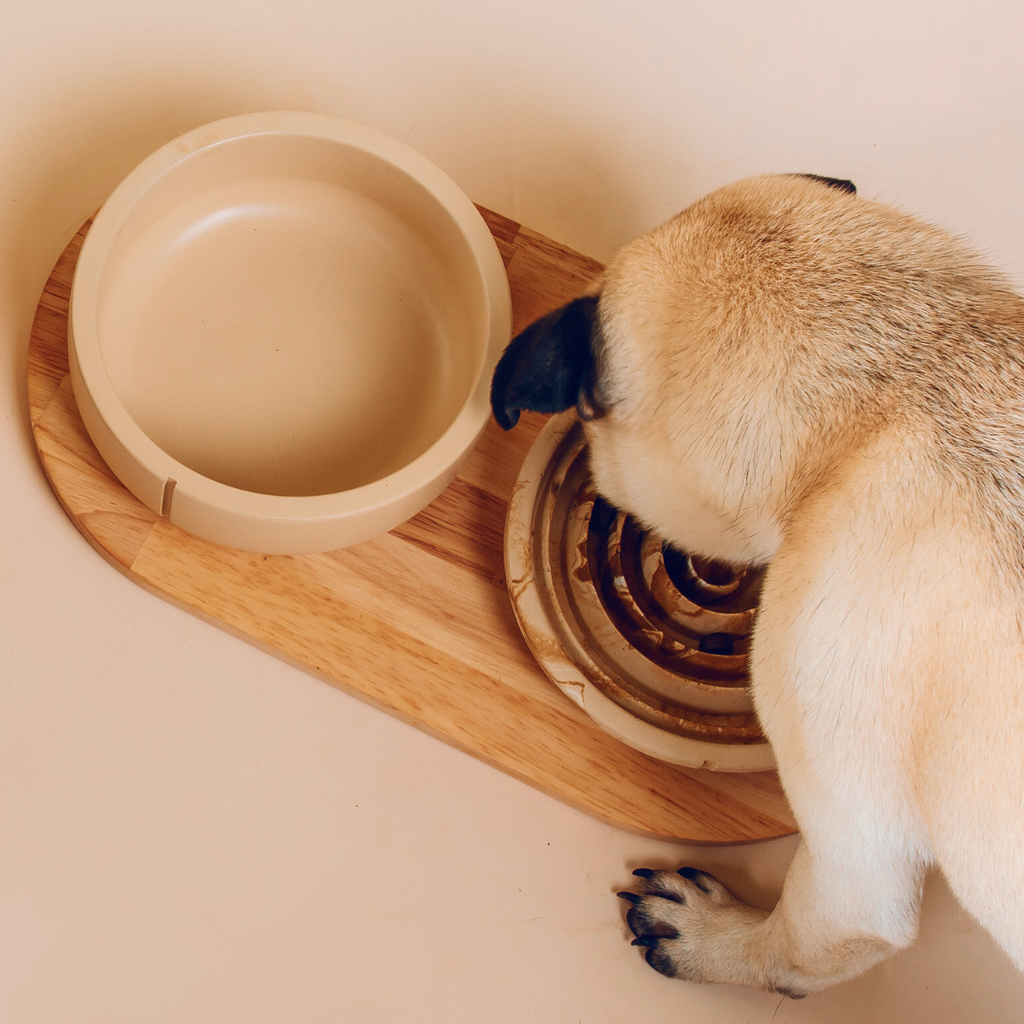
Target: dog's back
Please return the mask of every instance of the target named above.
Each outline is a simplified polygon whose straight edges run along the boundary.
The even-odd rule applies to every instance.
[[[769,917],[741,905],[707,875],[648,873],[647,896],[630,898],[630,924],[657,969],[683,977],[746,983],[798,994],[853,975],[914,938],[923,872],[938,863],[960,899],[1024,969],[1024,532],[1024,301],[957,240],[902,213],[805,176],[771,176],[744,181],[714,193],[616,254],[595,296],[554,313],[515,339],[496,370],[491,403],[506,428],[524,407],[552,411],[575,403],[585,421],[595,484],[604,496],[683,549],[728,561],[768,563],[751,654],[752,693],[803,837],[778,906]]]
[[[1024,740],[1024,301],[954,238],[886,207],[795,176],[748,180],[713,194],[619,254],[602,289],[603,375],[609,413],[589,426],[599,488],[677,542],[723,558],[771,561],[754,648],[755,694],[802,828],[827,844],[835,813],[862,817],[864,837],[891,830],[881,841],[890,857],[939,862],[958,896],[1024,968]]]

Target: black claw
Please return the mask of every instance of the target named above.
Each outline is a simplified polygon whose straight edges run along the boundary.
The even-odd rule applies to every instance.
[[[653,877],[655,873],[652,869],[644,868],[637,868],[632,873],[633,875],[645,878],[649,878]]]
[[[694,868],[684,866],[678,869],[677,874],[694,883],[699,888],[706,893],[711,893],[711,888],[704,880],[706,873]]]
[[[643,898],[641,895],[627,891],[622,891],[615,894],[620,898],[629,902],[634,905],[638,904]]]
[[[661,940],[658,936],[652,935],[645,935],[634,938],[630,945],[651,948],[657,945]]]
[[[650,966],[660,973],[671,978],[676,976],[676,971],[667,952],[658,947],[652,947],[647,950],[645,958]]]
[[[668,923],[649,919],[643,914],[635,910],[630,910],[627,915],[627,924],[632,932],[637,938],[653,940],[671,940],[678,939],[680,934],[677,929]],[[647,945],[653,944],[648,941]]]

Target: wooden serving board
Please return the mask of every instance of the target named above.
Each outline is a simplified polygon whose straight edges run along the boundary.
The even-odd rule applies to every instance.
[[[604,821],[641,834],[696,843],[756,841],[792,833],[796,827],[775,773],[733,775],[672,767],[633,750],[602,732],[542,674],[521,636],[507,594],[503,572],[503,525],[509,496],[526,453],[544,420],[530,413],[507,435],[492,422],[460,475],[434,503],[397,530],[354,547],[315,556],[265,556],[224,548],[190,535],[150,511],[120,484],[97,453],[79,417],[67,369],[67,313],[74,267],[89,224],[85,224],[62,254],[41,297],[29,342],[28,385],[31,422],[42,465],[61,504],[80,531],[107,560],[137,584]],[[510,279],[516,330],[581,292],[602,266],[500,216],[482,209],[500,250]]]

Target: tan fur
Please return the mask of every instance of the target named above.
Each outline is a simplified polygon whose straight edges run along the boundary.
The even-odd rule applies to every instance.
[[[616,255],[600,288],[599,390],[608,412],[585,425],[598,490],[683,549],[735,562],[770,562],[752,649],[754,699],[803,836],[779,905],[768,917],[727,898],[712,902],[688,879],[657,872],[648,882],[636,919],[666,925],[660,970],[701,980],[740,982],[800,995],[853,975],[914,940],[923,873],[940,866],[960,901],[1024,970],[1024,302],[958,241],[892,209],[796,176],[751,179],[714,193]]]

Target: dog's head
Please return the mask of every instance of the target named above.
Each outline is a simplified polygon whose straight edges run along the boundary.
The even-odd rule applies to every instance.
[[[612,503],[628,509],[668,538],[702,547],[707,554],[752,561],[765,556],[766,545],[721,542],[728,463],[743,455],[744,423],[750,419],[751,385],[734,336],[757,317],[758,277],[786,275],[778,266],[792,240],[791,221],[827,221],[835,202],[856,192],[852,182],[812,175],[785,175],[752,179],[721,190],[615,254],[597,293],[581,297],[539,319],[514,338],[499,361],[492,380],[491,403],[495,419],[506,431],[515,425],[522,409],[551,414],[576,407],[590,444],[592,469],[598,488]],[[705,539],[700,520],[719,524]],[[722,458],[722,437],[729,436],[730,458]],[[714,423],[722,428],[717,439],[708,428]]]
[[[513,339],[497,365],[492,381],[491,404],[497,422],[507,431],[516,425],[522,409],[551,414],[576,406],[581,420],[588,421],[601,417],[607,408],[608,389],[602,387],[601,364],[604,336],[601,323],[599,295],[588,295],[577,299],[539,319]],[[848,180],[809,174],[780,176],[809,181],[846,194],[856,194],[856,187]]]

